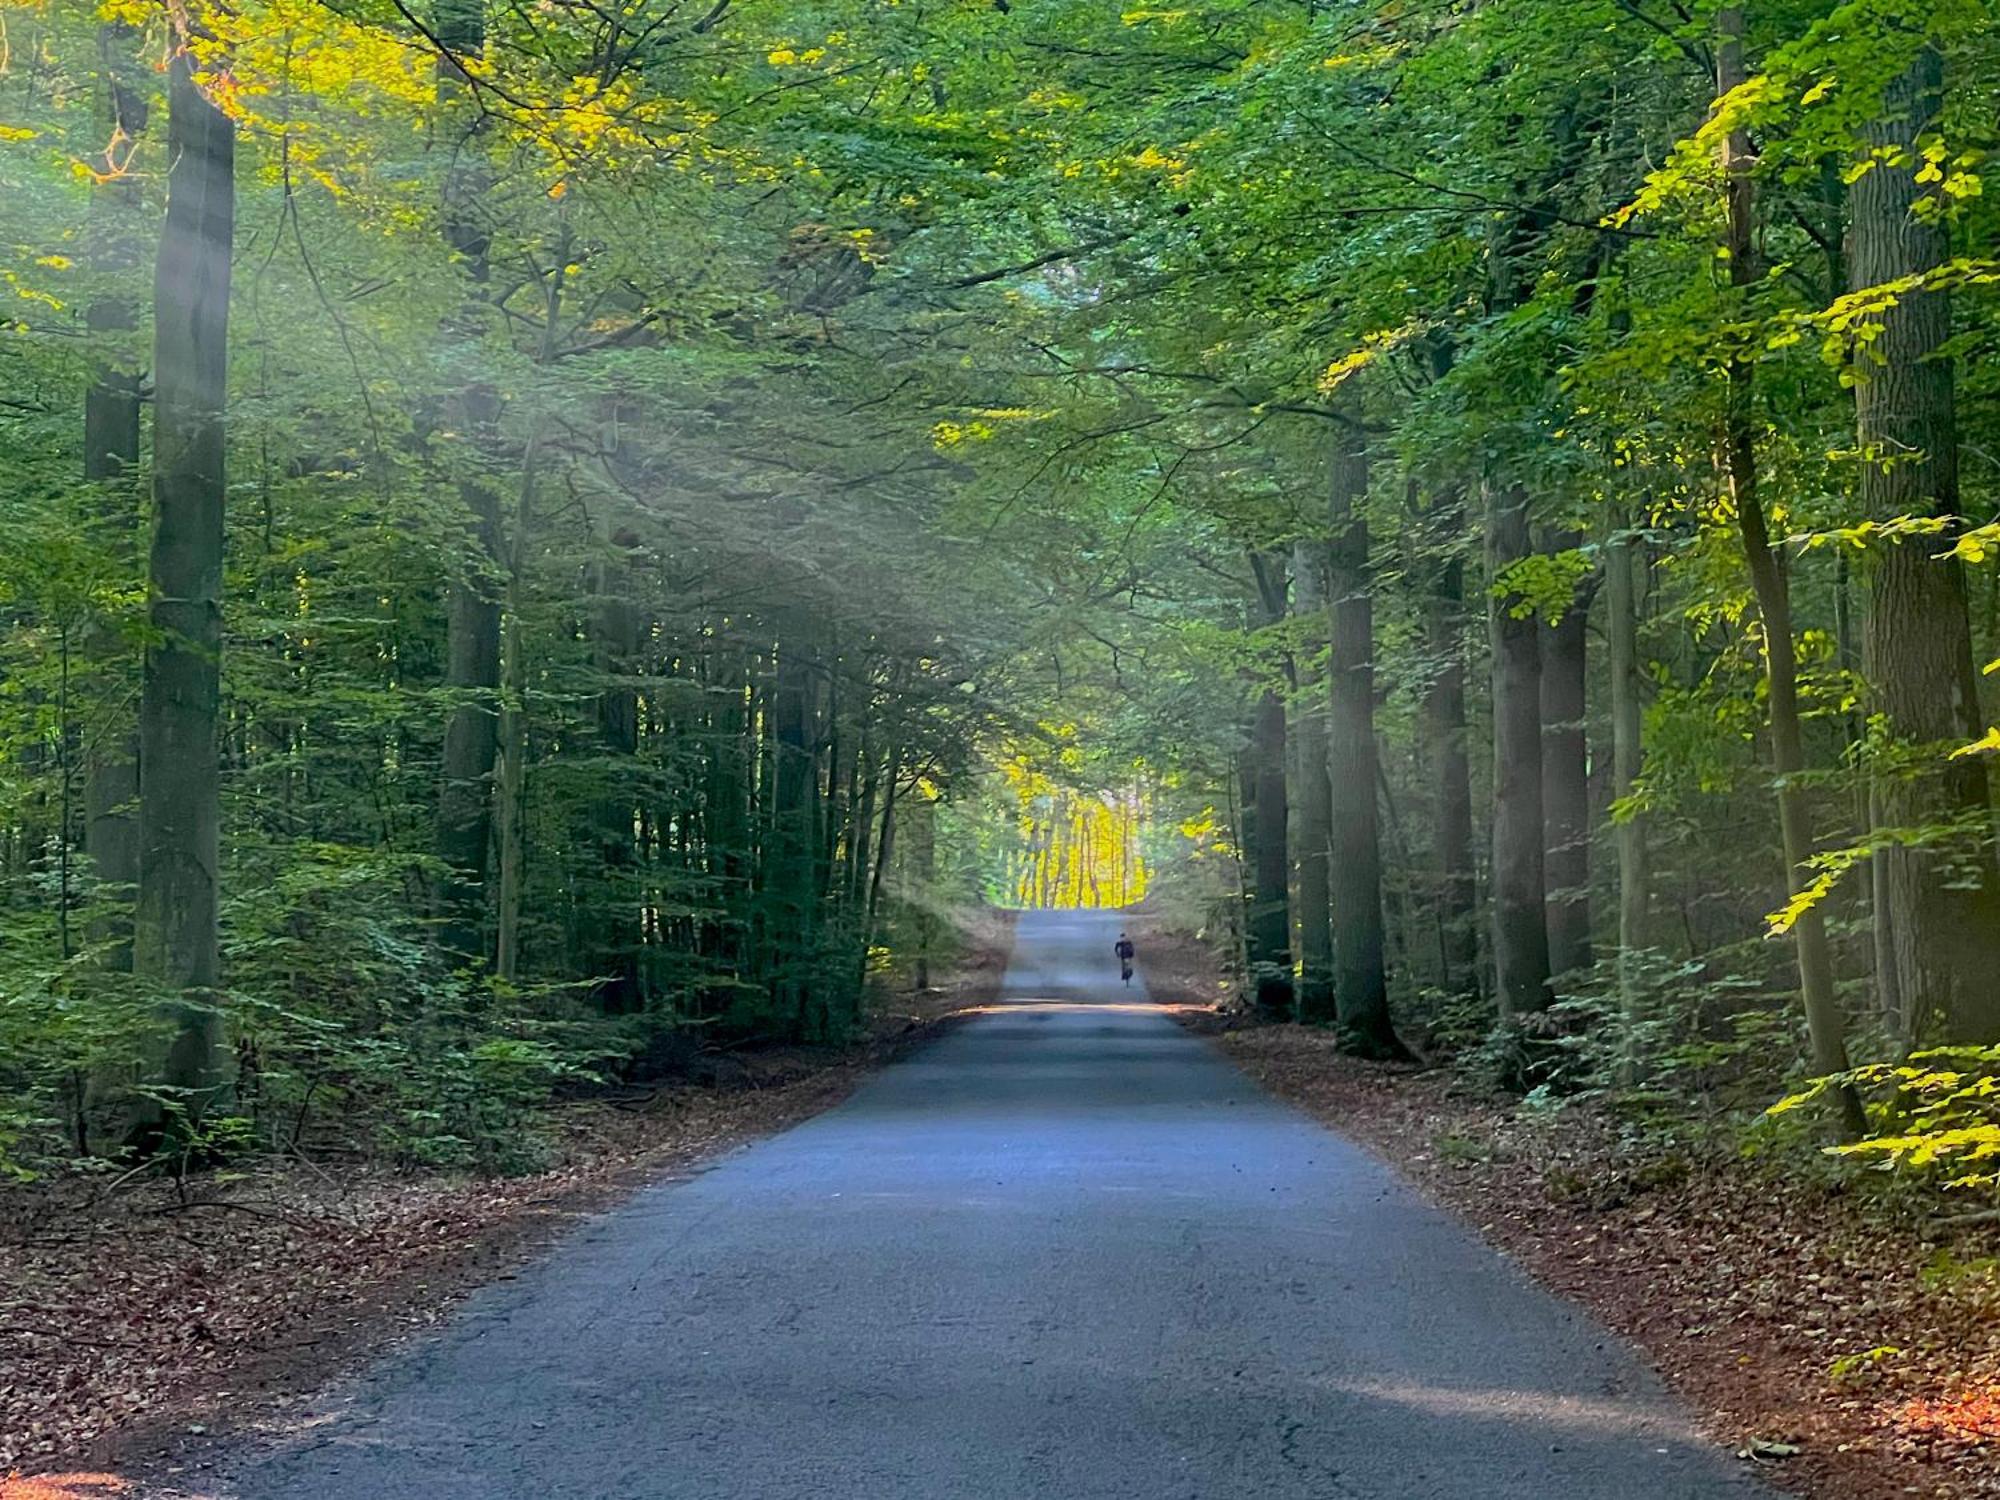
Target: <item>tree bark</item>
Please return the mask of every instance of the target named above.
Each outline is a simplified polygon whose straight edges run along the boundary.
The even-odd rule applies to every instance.
[[[1545,831],[1546,922],[1552,972],[1559,975],[1588,968],[1592,962],[1589,855],[1591,834],[1586,727],[1586,635],[1590,590],[1585,586],[1556,623],[1542,626],[1540,694],[1543,740],[1542,784]],[[1581,539],[1566,531],[1550,537],[1551,550],[1573,549]]]
[[[1769,719],[1787,894],[1795,897],[1811,880],[1808,862],[1814,850],[1809,811],[1799,779],[1805,764],[1788,581],[1782,559],[1771,548],[1762,505],[1756,459],[1752,363],[1744,356],[1728,363],[1722,448],[1725,471],[1763,628]],[[1815,904],[1798,917],[1793,929],[1813,1065],[1821,1076],[1846,1070],[1845,1019],[1838,1003],[1822,909]],[[1745,289],[1756,281],[1752,168],[1747,133],[1726,134],[1722,146],[1725,205],[1725,243],[1732,285]],[[1719,96],[1745,81],[1742,10],[1732,6],[1718,12],[1717,81]],[[1854,1093],[1842,1089],[1838,1099],[1843,1133],[1856,1135],[1864,1124]]]
[[[102,964],[115,972],[129,972],[132,966],[130,902],[139,876],[139,738],[137,725],[121,705],[130,654],[115,630],[101,624],[92,630],[87,651],[98,678],[117,685],[109,695],[118,706],[84,748],[84,845],[95,879],[119,904],[90,934],[103,948]],[[86,325],[98,347],[84,405],[83,479],[99,487],[108,543],[121,568],[134,562],[141,512],[136,484],[141,456],[141,376],[131,352],[119,346],[139,327],[132,299],[112,291],[93,300],[86,313]],[[137,65],[127,54],[135,34],[122,23],[107,23],[98,28],[104,118],[111,132],[105,180],[94,182],[89,206],[93,270],[118,277],[139,265],[135,218],[140,208],[137,178],[120,170],[147,128],[148,104],[129,77]]]
[[[146,652],[140,709],[139,861],[133,971],[170,1000],[172,1036],[153,1076],[185,1110],[190,1125],[222,1105],[230,1083],[218,1003],[220,774],[218,734],[223,588],[228,316],[233,232],[234,125],[203,93],[185,37],[179,37],[170,66],[167,212],[158,248],[155,285],[153,527],[149,564],[151,643]],[[168,1122],[162,1110],[148,1103],[136,1121],[141,1135],[157,1137]]]
[[[1467,729],[1465,643],[1466,615],[1464,563],[1455,546],[1466,521],[1463,498],[1455,489],[1439,499],[1428,519],[1431,545],[1445,550],[1429,567],[1423,603],[1424,642],[1432,664],[1420,711],[1428,766],[1436,782],[1434,856],[1438,871],[1439,931],[1444,985],[1466,995],[1480,990],[1473,811]]]
[[[1245,752],[1251,801],[1246,809],[1252,880],[1251,905],[1246,924],[1256,1003],[1268,1015],[1287,1015],[1293,1006],[1290,943],[1288,817],[1286,777],[1286,717],[1283,699],[1275,685],[1263,689],[1256,700],[1250,742]],[[1259,604],[1258,624],[1274,625],[1284,618],[1287,587],[1283,557],[1255,554],[1252,558]]]
[[[1328,753],[1328,685],[1308,666],[1297,697],[1292,724],[1296,787],[1291,799],[1296,870],[1300,968],[1296,1012],[1302,1022],[1319,1023],[1334,1020],[1334,959],[1330,875],[1333,812]],[[1312,629],[1306,645],[1308,664],[1313,660],[1321,632],[1330,622],[1326,597],[1324,545],[1304,539],[1294,545],[1294,611]]]
[[[737,649],[715,640],[707,657],[705,736],[700,747],[703,791],[703,871],[706,877],[705,898],[713,913],[705,925],[704,950],[722,972],[733,976],[742,963],[745,912],[750,909],[749,853],[750,795],[754,761],[749,753],[748,686],[744,661]]]
[[[919,791],[912,801],[908,818],[909,887],[905,898],[915,912],[916,942],[912,979],[913,987],[918,993],[929,989],[937,929],[936,852],[936,802]]]
[[[641,633],[638,613],[628,596],[629,578],[622,559],[599,564],[592,618],[595,665],[601,679],[596,701],[598,741],[607,763],[596,810],[599,879],[589,882],[594,915],[588,963],[598,982],[597,1002],[610,1014],[623,1014],[643,1009],[637,879],[639,858],[635,842],[635,804],[629,782],[638,748],[638,694],[630,680]]]
[[[779,642],[772,705],[775,762],[771,834],[764,885],[771,916],[774,1002],[799,1039],[823,1039],[826,1018],[815,1009],[818,996],[814,985],[812,876],[816,861],[814,842],[816,775],[810,708],[813,684],[803,622],[788,619]]]
[[[1640,583],[1650,565],[1643,540],[1635,536],[1622,517],[1605,549],[1606,615],[1610,686],[1614,796],[1622,799],[1633,795],[1643,768],[1643,696],[1637,633]],[[1613,823],[1619,889],[1618,976],[1622,1014],[1629,1034],[1641,1019],[1635,957],[1651,945],[1651,880],[1644,814],[1630,809]]]
[[[508,590],[508,606],[502,632],[500,709],[493,782],[494,823],[499,865],[496,899],[494,973],[501,980],[513,983],[521,972],[523,937],[522,926],[527,854],[526,831],[526,769],[528,738],[526,640],[521,618],[525,591],[521,582],[519,528]],[[530,502],[524,499],[521,510],[525,514]]]
[[[464,471],[456,483],[468,524],[462,555],[447,587],[445,686],[453,700],[444,734],[435,847],[447,873],[440,901],[440,941],[444,950],[466,965],[484,967],[493,954],[486,941],[487,885],[492,849],[502,661],[503,540],[500,495],[482,475]],[[466,304],[443,330],[447,344],[470,344],[481,332],[490,243],[481,202],[486,180],[478,152],[487,117],[475,105],[443,179],[441,232],[465,279]],[[439,102],[449,108],[469,96],[461,59],[479,59],[485,48],[484,0],[439,0],[434,25],[446,53],[438,64]],[[468,456],[492,449],[501,403],[491,387],[473,380],[459,384],[444,401],[447,423]]]
[[[872,842],[874,813],[880,782],[880,766],[872,746],[872,726],[864,722],[854,775],[859,787],[853,805],[846,848],[846,867],[843,877],[843,905],[852,914],[859,914],[864,908],[863,898]]]
[[[1949,750],[1978,736],[1980,720],[1963,575],[1957,560],[1940,559],[1936,536],[1883,541],[1873,562],[1865,654],[1875,705],[1895,741],[1916,749],[1910,771],[1881,778],[1881,815],[1894,829],[1955,824],[1959,834],[1931,847],[1885,849],[1887,912],[1906,1033],[1964,1043],[2000,1042],[2000,894],[1990,842],[1991,818],[1986,767],[1979,756],[1950,758]],[[1871,519],[1934,515],[1958,524],[1960,502],[1949,296],[1943,291],[1906,292],[1882,316],[1877,336],[1858,351],[1853,367],[1863,512]],[[1942,55],[1928,44],[1887,87],[1865,141],[1875,163],[1852,184],[1849,271],[1856,290],[1931,271],[1946,261],[1950,248],[1941,218],[1919,212],[1917,201],[1936,190],[1916,181],[1918,137],[1935,127],[1943,88]]]
[[[1507,568],[1531,553],[1526,494],[1519,486],[1489,483],[1486,495],[1487,616],[1491,648],[1494,757],[1491,874],[1492,940],[1496,998],[1502,1020],[1546,1009],[1551,1002],[1549,950],[1545,916],[1545,838],[1542,799],[1542,735],[1540,715],[1540,626],[1533,617],[1515,618],[1513,598],[1503,595],[1501,578]]]
[[[874,867],[868,883],[866,925],[868,946],[873,947],[879,930],[880,903],[885,881],[885,874],[893,854],[898,821],[895,815],[899,799],[901,764],[901,751],[892,747],[885,761],[885,785],[882,797],[882,807],[875,844]]]
[[[499,859],[494,971],[500,979],[513,983],[521,974],[527,857],[527,764],[529,733],[527,636],[524,620],[529,590],[527,571],[535,526],[543,442],[543,421],[539,414],[534,418],[523,456],[515,514],[509,539],[504,618],[501,631],[500,707],[494,773],[494,819]],[[562,308],[562,274],[559,268],[543,277],[543,322],[536,364],[543,369],[553,363]],[[558,268],[568,262],[568,237],[566,224],[556,247]]]
[[[501,640],[501,599],[496,572],[501,544],[498,498],[485,486],[461,487],[473,523],[469,559],[450,585],[447,598],[445,686],[457,701],[449,711],[443,744],[436,844],[439,859],[450,873],[442,899],[440,940],[445,950],[461,961],[482,968],[487,960],[485,888],[492,840],[493,772],[497,751]]]
[[[1336,1011],[1342,1047],[1364,1056],[1385,1057],[1404,1055],[1390,1021],[1387,988],[1378,805],[1379,758],[1374,725],[1374,645],[1368,527],[1364,508],[1368,484],[1367,457],[1358,433],[1339,427],[1330,473],[1328,577],[1331,639],[1328,761],[1334,787],[1330,884],[1334,926]]]

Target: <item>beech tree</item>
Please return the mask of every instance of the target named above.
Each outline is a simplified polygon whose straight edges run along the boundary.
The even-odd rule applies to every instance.
[[[134,973],[171,999],[174,1027],[156,1077],[163,1092],[143,1101],[145,1128],[158,1128],[166,1104],[197,1118],[219,1105],[227,1079],[220,990],[220,702],[229,317],[235,186],[235,126],[206,94],[190,32],[173,36],[167,125],[168,195],[156,262],[153,304],[153,520],[148,572],[152,637],[146,652],[139,712],[139,854],[133,954]]]

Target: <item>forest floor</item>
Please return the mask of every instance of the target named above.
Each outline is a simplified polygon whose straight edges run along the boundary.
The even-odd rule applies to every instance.
[[[1580,1107],[1544,1114],[1469,1092],[1445,1070],[1389,1069],[1338,1055],[1326,1030],[1253,1024],[1224,1014],[1182,1018],[1206,1032],[1258,1082],[1369,1148],[1539,1279],[1645,1349],[1670,1384],[1706,1419],[1713,1435],[1762,1467],[1773,1485],[1821,1500],[2000,1497],[2000,1233],[1993,1226],[1940,1229],[1879,1197],[1832,1183],[1794,1180],[1744,1159],[1634,1150],[1609,1120]]]
[[[962,954],[926,992],[878,986],[866,1039],[851,1049],[770,1048],[733,1053],[706,1083],[663,1086],[641,1099],[571,1101],[549,1107],[558,1164],[538,1174],[498,1180],[402,1173],[364,1165],[274,1161],[191,1181],[185,1196],[163,1181],[71,1180],[0,1188],[0,1500],[118,1493],[123,1483],[102,1470],[194,1477],[223,1437],[303,1412],[328,1380],[444,1317],[479,1284],[508,1277],[573,1224],[651,1183],[696,1173],[732,1147],[782,1129],[842,1101],[867,1074],[998,993],[1012,929],[1006,913],[980,913],[966,932]]]

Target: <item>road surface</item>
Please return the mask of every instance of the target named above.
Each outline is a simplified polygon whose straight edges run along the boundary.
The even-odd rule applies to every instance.
[[[1050,914],[1023,917],[1000,1006],[876,1077],[843,1106],[590,1224],[517,1279],[484,1289],[432,1340],[394,1357],[353,1386],[327,1423],[236,1466],[233,1492],[252,1500],[1297,1500],[1709,1500],[1762,1494],[1740,1464],[1705,1445],[1635,1356],[1580,1311],[1551,1297],[1354,1146],[1261,1094],[1204,1042],[1144,1006],[1143,972],[1128,992],[1116,980],[1115,916]]]

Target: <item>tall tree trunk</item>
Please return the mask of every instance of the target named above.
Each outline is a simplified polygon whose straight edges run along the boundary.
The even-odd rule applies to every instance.
[[[1328,701],[1324,683],[1308,669],[1295,706],[1292,737],[1296,785],[1291,801],[1297,875],[1297,909],[1300,961],[1297,1013],[1301,1021],[1316,1023],[1335,1019],[1330,871],[1333,809],[1328,757]],[[1294,546],[1294,610],[1311,629],[1305,645],[1308,663],[1313,659],[1328,619],[1323,544],[1301,540]]]
[[[1336,1013],[1342,1047],[1366,1056],[1385,1057],[1404,1053],[1390,1023],[1387,989],[1378,806],[1379,758],[1374,726],[1373,625],[1368,528],[1364,508],[1368,484],[1367,459],[1359,433],[1340,427],[1330,473],[1328,575],[1331,639],[1328,760],[1333,781],[1331,891],[1334,928]]]
[[[1489,635],[1491,644],[1494,769],[1492,832],[1492,939],[1496,997],[1502,1020],[1544,1009],[1551,1003],[1550,960],[1545,914],[1545,838],[1542,799],[1542,735],[1540,715],[1540,626],[1532,615],[1516,618],[1514,597],[1505,593],[1501,579],[1507,568],[1531,554],[1526,492],[1519,487],[1494,483],[1486,491],[1486,549]]]
[[[704,950],[720,970],[734,978],[741,965],[743,941],[742,913],[749,909],[749,799],[753,761],[749,750],[746,671],[741,653],[717,639],[709,650],[704,741],[702,745],[705,902],[714,912],[707,925]]]
[[[517,531],[516,557],[507,590],[507,609],[502,631],[500,710],[493,781],[494,824],[499,866],[495,910],[494,975],[510,983],[518,979],[521,970],[527,849],[526,834],[526,767],[529,739],[526,701],[529,672],[522,612],[526,601]],[[528,501],[519,508],[526,513]]]
[[[494,972],[502,981],[515,982],[521,973],[527,858],[527,765],[529,734],[527,635],[524,619],[529,593],[527,571],[535,526],[544,433],[543,418],[535,415],[524,451],[515,514],[508,545],[505,612],[501,634],[500,710],[495,760],[494,817],[499,859]],[[555,270],[543,276],[543,323],[536,363],[545,370],[554,360],[562,307],[563,284],[561,267],[569,261],[569,241],[566,219],[556,247]]]
[[[1643,541],[1621,517],[1605,550],[1606,614],[1615,796],[1622,799],[1632,796],[1643,768],[1643,703],[1638,636],[1640,581],[1649,565]],[[1629,806],[1614,823],[1619,895],[1618,942],[1618,979],[1623,1017],[1629,1039],[1641,1017],[1636,955],[1650,946],[1651,881],[1644,815]]]
[[[445,686],[455,700],[448,714],[443,743],[436,843],[439,859],[450,873],[442,902],[440,940],[446,952],[467,963],[484,967],[489,951],[486,939],[486,884],[492,838],[493,772],[497,751],[501,640],[501,595],[496,566],[501,543],[498,497],[482,484],[462,487],[472,522],[468,559],[449,587],[447,600]]]
[[[218,731],[222,634],[228,318],[233,230],[234,126],[204,95],[186,37],[179,37],[170,67],[167,213],[159,242],[155,286],[153,526],[149,567],[151,640],[146,653],[140,708],[141,774],[134,972],[171,1000],[172,1036],[154,1074],[194,1121],[218,1106],[230,1083],[218,998],[220,773]],[[161,1109],[147,1105],[138,1120],[140,1135],[157,1137],[167,1122]]]
[[[1911,1012],[1903,1000],[1900,968],[1897,960],[1890,862],[1884,853],[1878,853],[1870,859],[1871,954],[1875,971],[1876,1001],[1885,1030],[1906,1050],[1914,1041],[1907,1030]],[[1870,776],[1867,791],[1870,829],[1892,826],[1883,809],[1882,777]]]
[[[445,725],[435,842],[440,863],[448,873],[440,897],[440,943],[458,961],[483,968],[491,954],[485,938],[501,672],[503,539],[500,495],[483,476],[464,471],[456,484],[468,521],[465,542],[447,588],[444,685],[453,700]],[[485,113],[474,106],[443,181],[442,233],[465,279],[466,303],[443,330],[447,344],[470,344],[480,335],[490,268],[479,144],[486,127]],[[440,103],[450,107],[469,98],[461,60],[478,60],[485,47],[484,0],[439,0],[435,31],[446,52],[438,67]],[[444,402],[446,420],[466,455],[492,450],[501,402],[490,387],[477,381],[459,384]]]
[[[1881,814],[1891,828],[1958,825],[1962,832],[1936,848],[1887,848],[1887,912],[1908,1036],[1937,1032],[1953,1042],[2000,1042],[2000,884],[1995,877],[1986,767],[1979,756],[1951,758],[1948,750],[1978,736],[1980,720],[1963,575],[1956,560],[1939,560],[1939,539],[1920,536],[1881,543],[1874,561],[1865,651],[1875,704],[1896,740],[1919,748],[1916,769],[1881,780]],[[1957,524],[1960,503],[1949,297],[1943,290],[1902,293],[1853,363],[1862,507],[1869,519],[1937,515]],[[1944,71],[1939,51],[1927,45],[1889,86],[1865,137],[1872,164],[1851,187],[1850,277],[1856,291],[1931,271],[1946,261],[1950,247],[1942,219],[1915,206],[1937,189],[1917,182],[1919,136],[1936,126]]]
[[[850,780],[852,758],[845,745],[843,707],[841,691],[842,657],[830,644],[823,652],[825,684],[822,745],[824,795],[821,801],[816,889],[819,899],[837,913],[835,863],[843,834],[847,831],[855,789]]]
[[[1591,830],[1586,729],[1586,636],[1590,591],[1586,586],[1555,623],[1542,627],[1540,693],[1543,740],[1542,782],[1545,832],[1546,921],[1551,969],[1556,975],[1587,968],[1592,963],[1589,857]],[[1573,549],[1581,539],[1564,531],[1549,538],[1551,550]]]
[[[773,997],[779,1014],[786,1017],[798,1039],[823,1039],[826,1019],[816,1007],[812,885],[816,856],[814,846],[816,768],[811,721],[813,681],[807,641],[811,634],[802,622],[787,618],[779,643],[771,713],[775,756],[771,840],[767,853],[765,888],[772,921]]]
[[[1468,995],[1479,991],[1478,923],[1472,798],[1466,710],[1466,613],[1464,563],[1456,548],[1466,520],[1462,496],[1455,489],[1439,499],[1430,517],[1431,545],[1447,550],[1428,568],[1422,614],[1426,649],[1432,665],[1422,702],[1421,721],[1429,769],[1436,782],[1434,856],[1438,872],[1440,946],[1446,987]]]
[[[908,815],[908,887],[905,898],[915,912],[916,942],[913,970],[913,988],[920,992],[929,989],[937,932],[938,905],[936,886],[936,803],[919,791],[911,802]]]
[[[865,883],[870,864],[874,814],[880,783],[879,761],[872,747],[872,725],[864,722],[854,775],[859,789],[854,802],[846,848],[843,902],[850,914],[858,915],[863,911]]]
[[[1809,811],[1798,779],[1805,767],[1788,581],[1781,558],[1771,548],[1758,484],[1751,362],[1741,357],[1728,363],[1722,450],[1728,483],[1763,628],[1772,754],[1788,895],[1797,895],[1811,880],[1808,862],[1814,850]],[[1835,991],[1831,957],[1821,908],[1815,904],[1798,917],[1793,929],[1813,1064],[1820,1074],[1838,1073],[1848,1067],[1844,1020]],[[1755,260],[1753,183],[1747,133],[1727,133],[1721,146],[1725,199],[1725,244],[1733,286],[1750,287],[1760,275]],[[1719,97],[1745,82],[1742,10],[1732,6],[1718,12],[1717,81]],[[1854,1094],[1843,1089],[1839,1101],[1844,1132],[1856,1133],[1863,1124]]]
[[[141,514],[137,484],[141,454],[141,377],[133,351],[120,347],[139,327],[133,300],[114,291],[93,299],[85,321],[97,347],[84,405],[83,478],[99,488],[108,545],[121,568],[134,561]],[[131,921],[127,907],[139,875],[139,738],[136,724],[120,706],[84,747],[84,846],[97,882],[117,895],[116,913],[92,929],[92,940],[105,946],[103,965],[118,972],[131,970]],[[136,34],[122,23],[105,23],[98,30],[104,120],[111,130],[104,178],[93,183],[89,212],[92,269],[108,276],[122,276],[140,263],[135,217],[140,210],[138,178],[122,170],[146,129],[148,109],[144,94],[132,85],[137,62],[128,55]],[[97,675],[121,686],[129,670],[129,651],[116,630],[104,625],[93,629],[87,651]],[[123,692],[107,695],[122,704]]]
[[[630,783],[638,747],[638,694],[630,679],[640,637],[639,614],[626,594],[630,581],[623,560],[600,563],[592,615],[596,667],[601,679],[595,707],[599,744],[607,763],[596,809],[598,863],[602,878],[590,882],[594,908],[588,964],[599,981],[597,1001],[611,1014],[622,1014],[642,1009],[637,876],[639,859],[635,839],[635,802]],[[622,546],[630,538],[619,538],[611,545]]]
[[[1267,1015],[1289,1015],[1293,1001],[1290,946],[1288,816],[1286,776],[1286,715],[1282,696],[1274,685],[1261,691],[1255,705],[1250,743],[1245,752],[1251,798],[1246,845],[1250,855],[1252,880],[1251,905],[1246,924],[1256,1003]],[[1286,613],[1286,577],[1283,557],[1256,553],[1252,559],[1259,604],[1258,623],[1269,626],[1283,620]]]
[[[885,760],[885,784],[877,836],[873,870],[868,883],[866,924],[867,946],[874,946],[879,930],[880,903],[885,883],[885,873],[891,860],[899,821],[896,817],[900,789],[901,751],[892,747]]]

